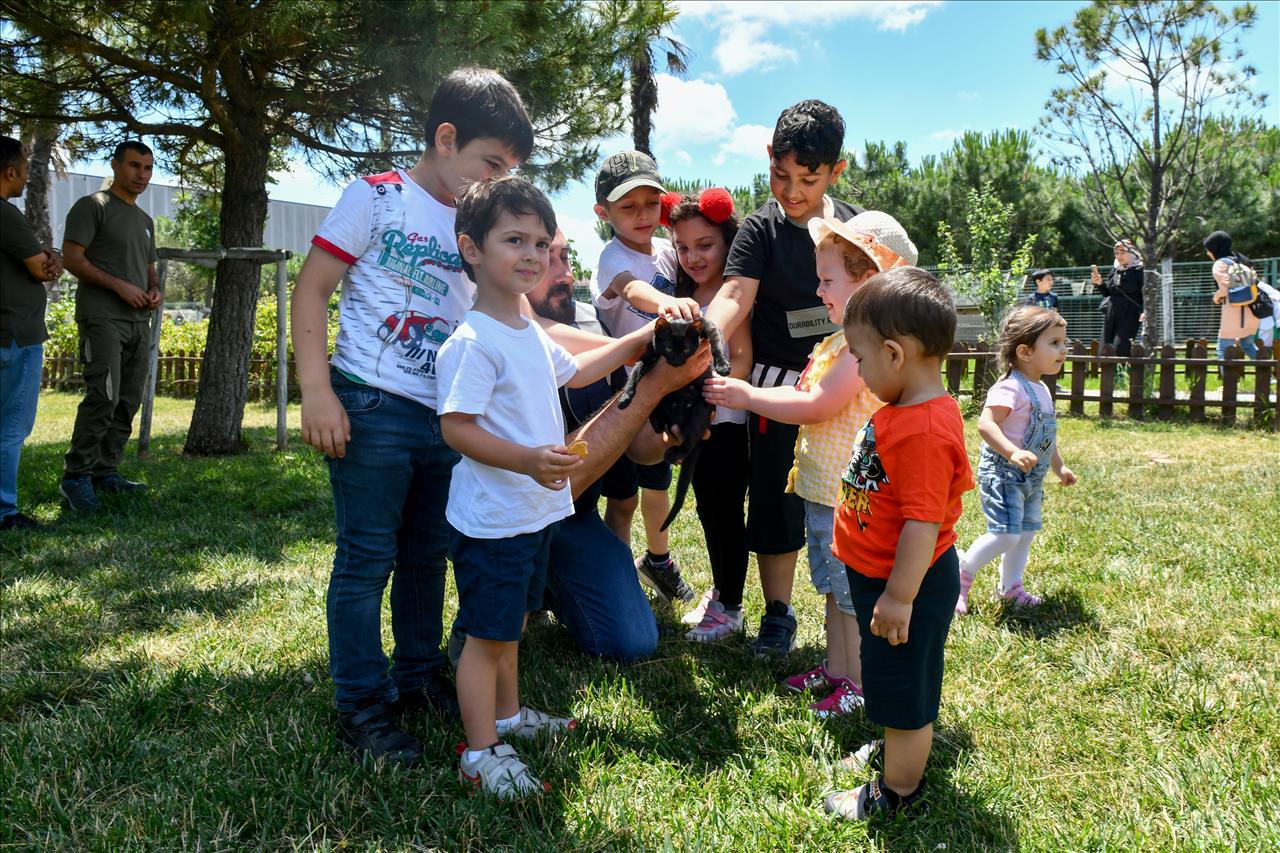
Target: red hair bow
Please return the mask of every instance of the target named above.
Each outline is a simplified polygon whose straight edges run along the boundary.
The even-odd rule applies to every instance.
[[[660,217],[660,224],[665,227],[671,228],[670,215],[673,208],[683,200],[681,194],[674,192],[666,192],[661,194],[660,199],[661,206]]]
[[[726,189],[719,187],[714,187],[703,190],[699,197],[699,209],[702,215],[713,224],[720,224],[726,221],[734,212],[734,204],[732,196]]]

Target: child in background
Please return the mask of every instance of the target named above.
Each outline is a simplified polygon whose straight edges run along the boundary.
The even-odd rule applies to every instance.
[[[827,641],[827,659],[815,669],[786,678],[782,686],[795,693],[827,688],[831,693],[809,706],[820,717],[844,715],[862,706],[859,633],[845,566],[832,553],[833,523],[841,476],[857,431],[882,404],[859,377],[857,365],[841,332],[834,333],[815,346],[809,362],[795,387],[755,388],[741,381],[716,378],[708,383],[706,397],[714,402],[724,399],[779,422],[801,424],[786,490],[804,499],[810,575],[816,590],[826,598],[825,618]],[[898,222],[880,211],[867,211],[846,221],[813,219],[808,227],[816,246],[817,291],[834,325],[842,322],[846,303],[862,283],[878,272],[915,262],[917,251]]]
[[[997,556],[1001,556],[1000,593],[1005,602],[1020,606],[1037,606],[1042,600],[1024,590],[1022,581],[1033,539],[1041,527],[1044,478],[1051,467],[1063,485],[1073,485],[1078,477],[1064,465],[1056,439],[1056,420],[1053,399],[1040,377],[1059,373],[1066,356],[1066,321],[1054,310],[1033,306],[1015,308],[1003,322],[998,349],[1005,376],[989,389],[978,429],[984,441],[981,451],[978,478],[981,503],[989,530],[960,555],[960,591],[955,612],[962,615],[968,613],[968,596],[976,572]]]
[[[924,796],[924,774],[940,702],[946,637],[953,617],[958,578],[954,525],[962,510],[961,495],[973,486],[959,407],[943,385],[940,365],[952,346],[957,316],[950,293],[933,275],[913,267],[902,267],[872,276],[850,299],[844,316],[845,336],[867,387],[885,403],[858,433],[851,460],[842,480],[834,532],[834,554],[845,563],[860,630],[866,716],[886,728],[883,740],[867,744],[844,763],[874,767],[882,775],[858,788],[829,795],[825,802],[827,810],[848,819],[865,819],[876,813],[891,814],[917,806]]]
[[[662,186],[655,161],[643,152],[629,151],[613,155],[605,161],[596,178],[596,215],[611,226],[615,236],[602,249],[591,285],[592,298],[607,333],[617,339],[648,325],[657,315],[692,319],[700,310],[693,299],[675,297],[676,259],[670,241],[654,236],[660,220]],[[694,594],[669,552],[669,537],[660,527],[669,511],[670,464],[638,465],[623,456],[603,477],[603,494],[607,498],[605,522],[629,546],[633,514],[639,502],[645,530],[647,552],[635,563],[641,579],[664,600],[692,601]]]
[[[698,517],[704,533],[714,585],[681,621],[693,627],[686,633],[687,640],[705,642],[719,640],[743,631],[742,602],[748,558],[745,540],[744,502],[747,490],[749,465],[745,411],[719,406],[708,438],[701,443],[692,481]],[[726,255],[740,224],[730,194],[724,188],[709,188],[694,196],[682,197],[671,192],[663,196],[663,224],[670,228],[678,261],[674,295],[694,300],[700,307],[708,304],[722,285]],[[727,342],[734,369],[742,376],[750,369],[750,331],[743,325]]]
[[[1058,306],[1058,296],[1053,292],[1054,276],[1048,269],[1037,269],[1030,274],[1035,286],[1035,292],[1026,298],[1026,304],[1056,310]]]
[[[462,455],[451,480],[446,517],[455,530],[451,551],[459,599],[458,623],[467,636],[457,668],[457,690],[467,742],[459,748],[461,780],[502,799],[515,799],[547,789],[500,737],[527,737],[574,728],[574,720],[552,717],[519,704],[518,645],[528,613],[541,608],[552,536],[557,522],[573,513],[569,478],[583,461],[562,444],[565,432],[557,388],[588,386],[640,353],[650,333],[645,330],[574,357],[550,339],[538,324],[522,315],[523,296],[543,280],[557,223],[549,202],[539,190],[520,177],[504,177],[471,185],[458,201],[456,224],[458,246],[464,271],[476,282],[476,303],[440,350],[438,364],[441,393],[440,423],[444,441]]]

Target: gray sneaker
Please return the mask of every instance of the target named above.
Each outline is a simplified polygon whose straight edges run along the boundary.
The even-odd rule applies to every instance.
[[[98,477],[93,477],[92,482],[94,488],[98,493],[115,494],[138,493],[147,491],[150,487],[144,483],[128,480],[118,473],[113,473]]]
[[[92,512],[98,510],[101,505],[100,501],[94,489],[90,476],[82,475],[77,477],[63,478],[59,487],[60,493],[72,510],[79,512]]]
[[[577,727],[577,720],[573,718],[564,718],[554,717],[542,712],[524,706],[520,708],[518,722],[507,728],[503,728],[498,731],[499,737],[509,737],[534,738],[543,733],[548,733],[556,735],[572,731]]]
[[[670,602],[677,599],[684,602],[692,602],[696,595],[692,587],[682,578],[678,564],[674,559],[669,559],[663,564],[656,564],[650,561],[647,554],[636,561],[636,568],[641,581],[655,591],[657,595],[665,601]]]
[[[461,781],[478,791],[493,795],[502,800],[514,800],[542,794],[550,790],[550,785],[537,779],[519,758],[514,748],[501,741],[482,751],[480,756],[473,761],[468,761],[465,744],[459,744],[457,750],[459,757],[459,777]]]
[[[767,604],[765,614],[762,618],[758,636],[750,643],[756,658],[774,657],[781,658],[789,654],[792,648],[797,627],[797,622],[787,603],[780,601],[772,601]]]

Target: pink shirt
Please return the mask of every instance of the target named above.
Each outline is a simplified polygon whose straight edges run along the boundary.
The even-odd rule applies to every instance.
[[[988,391],[985,404],[987,407],[998,406],[1009,408],[1011,412],[1001,425],[1002,434],[1016,447],[1023,448],[1023,439],[1030,424],[1032,411],[1031,402],[1018,379],[1011,375],[994,384]],[[1039,401],[1042,411],[1053,411],[1053,400],[1047,387],[1041,380],[1031,382]]]

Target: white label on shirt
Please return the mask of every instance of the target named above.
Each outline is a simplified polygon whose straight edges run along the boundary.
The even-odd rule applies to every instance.
[[[799,309],[786,312],[786,320],[789,333],[792,339],[809,337],[819,335],[827,335],[840,331],[840,328],[831,322],[825,306],[818,306],[808,309]]]

